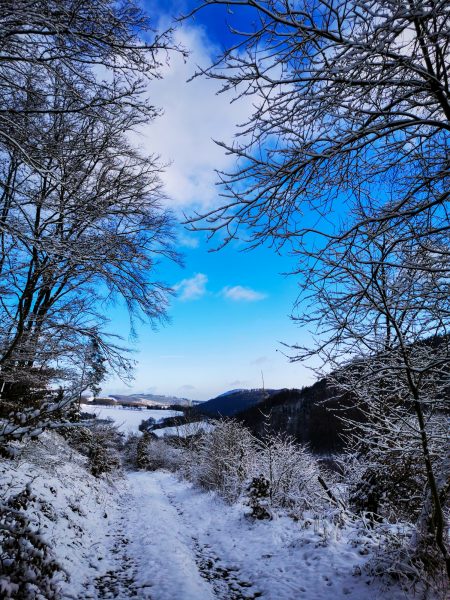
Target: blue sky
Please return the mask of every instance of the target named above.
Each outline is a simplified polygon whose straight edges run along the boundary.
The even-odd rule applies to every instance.
[[[171,323],[155,332],[148,326],[138,326],[138,340],[133,345],[137,362],[136,377],[130,388],[114,378],[105,383],[103,392],[148,392],[189,397],[193,399],[207,399],[232,388],[261,387],[261,370],[267,387],[300,387],[312,381],[312,374],[299,363],[292,364],[283,354],[286,350],[280,343],[304,342],[304,335],[289,318],[298,291],[295,278],[282,275],[295,267],[293,257],[277,255],[272,248],[260,247],[252,251],[243,251],[243,244],[233,243],[218,252],[212,252],[204,234],[189,232],[180,228],[179,238],[185,264],[184,269],[168,263],[161,264],[158,275],[178,290],[169,312]],[[217,95],[218,83],[200,79],[185,83],[198,64],[205,66],[218,50],[230,41],[225,19],[234,19],[235,24],[247,22],[247,15],[228,15],[225,9],[204,10],[178,30],[176,38],[192,52],[187,64],[176,56],[164,70],[164,78],[148,87],[152,102],[164,108],[164,116],[144,129],[134,141],[146,151],[159,153],[167,166],[164,181],[172,209],[180,215],[196,208],[209,208],[218,202],[215,170],[232,167],[233,160],[214,144],[213,139],[232,140],[236,123],[242,123],[251,112],[251,99],[230,104],[231,96]],[[193,1],[156,2],[147,0],[146,7],[160,23],[168,23],[170,16],[188,10]],[[112,329],[128,340],[129,322],[125,311],[118,306],[110,313]]]

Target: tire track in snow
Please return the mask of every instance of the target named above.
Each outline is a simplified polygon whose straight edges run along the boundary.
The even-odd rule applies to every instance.
[[[181,484],[175,481],[172,475],[162,472],[129,472],[128,477],[128,489],[119,500],[119,510],[110,530],[111,545],[107,550],[105,569],[86,589],[86,594],[78,600],[126,600],[131,599],[148,600],[255,600],[263,595],[250,582],[243,578],[237,565],[221,557],[217,549],[201,541],[201,535],[194,522],[190,522],[184,512],[184,504],[189,498],[178,498],[176,492]]]
[[[146,589],[146,585],[138,585],[136,581],[139,565],[135,558],[131,556],[128,547],[130,543],[130,539],[127,535],[127,526],[128,518],[125,513],[129,514],[130,510],[136,510],[133,498],[131,494],[127,494],[121,498],[121,514],[117,528],[111,534],[113,540],[113,544],[110,552],[112,561],[111,568],[103,574],[97,577],[94,582],[97,600],[108,600],[113,599],[124,600],[130,598],[144,600],[151,600],[151,597]]]
[[[237,566],[228,564],[226,561],[219,557],[217,551],[208,544],[201,544],[197,536],[191,534],[192,545],[197,566],[202,577],[209,582],[213,589],[215,596],[218,600],[255,600],[261,597],[262,593],[254,588],[253,584],[242,577]],[[190,524],[186,522],[182,508],[176,500],[175,495],[167,491],[160,480],[159,485],[171,504],[175,509],[181,521],[188,530],[192,528]]]
[[[109,570],[96,579],[97,600],[113,599],[124,600],[131,598],[145,600],[217,600],[211,587],[201,576],[197,567],[190,537],[183,522],[162,489],[157,474],[150,472],[130,472],[127,477],[128,481],[128,489],[120,501],[120,520],[116,520],[116,528],[113,532],[114,540],[110,553],[112,567],[108,564]]]

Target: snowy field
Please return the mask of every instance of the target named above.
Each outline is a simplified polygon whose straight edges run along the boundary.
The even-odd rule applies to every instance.
[[[146,420],[152,417],[158,422],[166,418],[183,414],[182,412],[171,410],[145,409],[134,409],[115,406],[108,406],[90,405],[82,404],[82,411],[87,413],[94,414],[103,419],[110,418],[115,422],[121,432],[126,433],[139,433],[139,426],[143,420]]]
[[[156,429],[151,432],[158,437],[161,438],[173,436],[182,438],[187,437],[201,433],[207,433],[211,432],[214,428],[214,424],[204,421],[200,421],[196,422],[183,424],[179,426],[174,426]]]

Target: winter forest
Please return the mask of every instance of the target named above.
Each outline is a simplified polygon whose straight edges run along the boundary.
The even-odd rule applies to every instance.
[[[197,600],[343,600],[447,600],[450,593],[450,3],[445,0],[178,0],[168,3],[156,0],[0,0],[0,598],[20,600],[98,599]],[[151,394],[117,395],[103,392],[109,377],[132,385],[140,334],[148,326],[150,343],[157,348],[161,327],[170,329],[173,306],[179,296],[198,298],[208,279],[200,273],[176,285],[169,269],[183,269],[188,236],[196,236],[208,250],[212,266],[234,248],[250,257],[263,250],[288,264],[290,315],[284,315],[273,286],[271,311],[290,323],[300,342],[272,337],[285,363],[311,370],[311,380],[268,388],[245,385],[203,402]],[[208,169],[215,185],[212,200],[182,205],[176,202],[164,177],[178,166],[160,155],[168,137],[177,145],[177,128],[149,137],[147,126],[162,121],[166,107],[157,92],[162,81],[177,78],[176,63],[190,65],[183,86],[207,85],[226,107],[245,106],[247,115],[235,119],[227,136],[210,142],[227,160]],[[180,33],[193,23],[217,36],[206,64],[188,62],[194,50]],[[264,301],[265,295],[237,284],[209,296],[211,300]],[[197,99],[180,95],[175,101],[194,113]],[[126,336],[111,316],[120,305]]]

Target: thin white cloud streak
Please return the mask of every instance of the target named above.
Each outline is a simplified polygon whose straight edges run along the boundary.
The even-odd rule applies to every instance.
[[[228,286],[222,289],[221,293],[224,297],[233,301],[241,301],[252,302],[264,300],[268,295],[246,287],[238,285],[233,287]]]
[[[248,386],[249,385],[249,381],[245,380],[235,380],[228,383],[228,387],[235,389],[236,388],[244,388]]]
[[[252,363],[249,364],[258,366],[261,365],[271,362],[269,358],[266,356],[261,356],[250,362]]]
[[[174,286],[174,290],[178,293],[178,298],[183,301],[192,300],[198,300],[206,294],[206,285],[208,281],[208,277],[202,273],[197,273],[191,278],[184,279]]]

